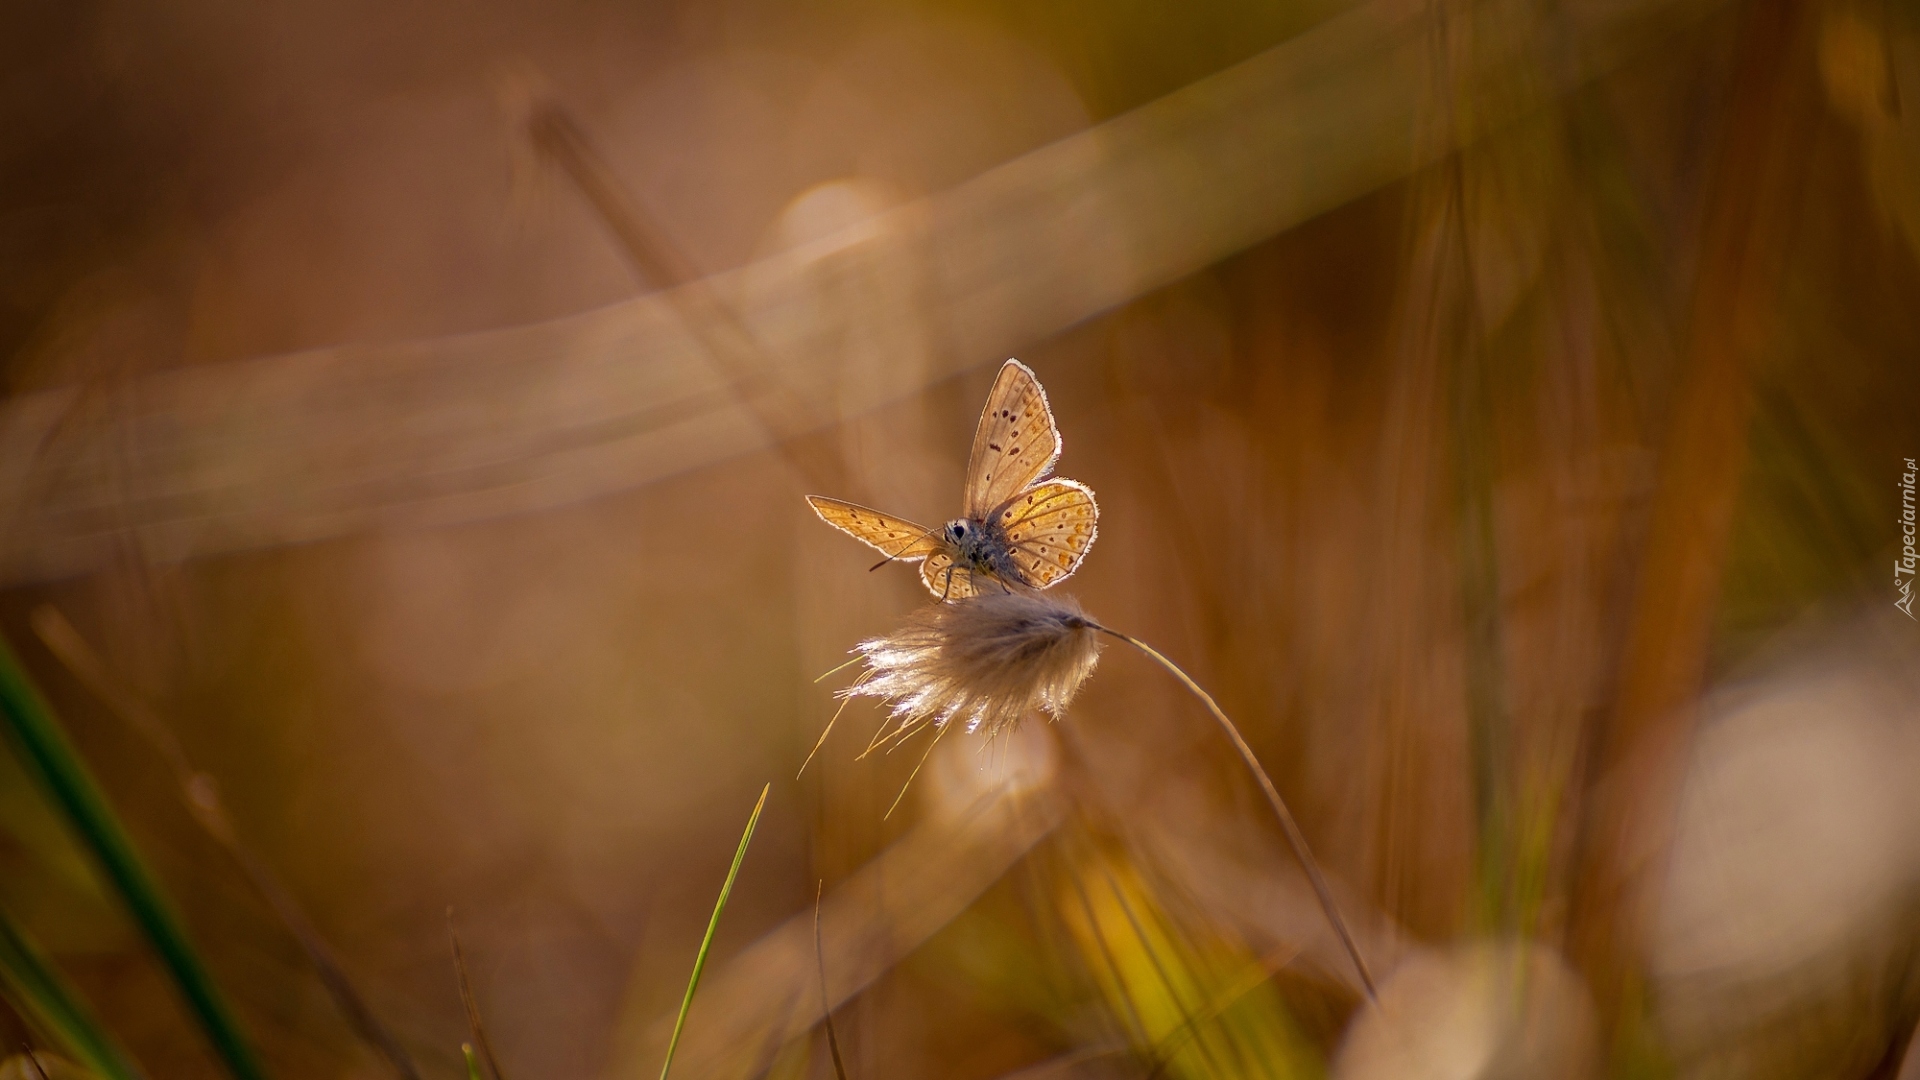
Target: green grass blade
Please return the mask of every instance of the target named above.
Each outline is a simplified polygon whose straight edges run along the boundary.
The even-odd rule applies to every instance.
[[[0,984],[17,1011],[37,1024],[44,1034],[50,1035],[93,1073],[108,1080],[138,1080],[142,1075],[56,969],[51,966],[4,912],[0,910]]]
[[[672,1061],[693,1001],[716,932],[770,789],[769,784],[764,787],[749,819],[717,901],[696,957],[689,984],[678,1013],[660,1075],[660,1080],[667,1080]]]
[[[471,1043],[463,1043],[461,1047],[466,1067],[468,1080],[484,1080],[480,1064]]]
[[[103,871],[158,956],[219,1057],[236,1080],[264,1080],[265,1075],[153,875],[140,858],[122,825],[86,766],[9,647],[0,640],[0,717],[28,766]]]

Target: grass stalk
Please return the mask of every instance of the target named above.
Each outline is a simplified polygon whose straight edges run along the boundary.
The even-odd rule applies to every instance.
[[[535,148],[559,165],[598,215],[638,273],[665,296],[686,327],[721,370],[741,407],[753,415],[774,441],[774,449],[814,487],[845,487],[853,473],[835,441],[800,439],[813,426],[815,409],[780,378],[781,365],[733,308],[711,289],[697,265],[671,238],[667,230],[625,186],[582,127],[556,100],[536,101],[528,117],[526,131]]]
[[[1091,624],[1094,628],[1134,647],[1168,671],[1190,692],[1203,703],[1255,778],[1280,824],[1292,850],[1307,876],[1325,913],[1355,968],[1369,1001],[1378,1004],[1376,984],[1336,903],[1329,886],[1296,821],[1266,771],[1231,720],[1207,691],[1171,660],[1148,644],[1132,636],[1098,624]]]
[[[829,1049],[837,1080],[848,1080],[832,1018],[833,1002],[828,992],[821,924],[821,908],[824,885],[822,880],[817,886],[813,928],[817,970],[822,1000],[822,1017],[828,1039]]]
[[[0,910],[0,982],[17,1011],[30,1018],[43,1035],[51,1036],[68,1052],[102,1080],[140,1080],[142,1074],[60,973],[44,958],[5,912]]]
[[[266,1075],[159,884],[139,856],[132,841],[92,775],[8,645],[0,639],[0,716],[24,761],[126,905],[131,916],[156,953],[221,1062],[236,1080],[265,1080]]]
[[[479,1058],[484,1059],[486,1076],[493,1080],[505,1080],[486,1030],[470,978],[460,941],[454,926],[452,909],[448,908],[447,919],[450,946],[463,1007],[467,1017],[473,1042],[463,1045],[463,1052],[468,1061],[470,1072],[479,1072],[473,1048],[474,1043],[479,1046]]]
[[[660,1080],[667,1080],[674,1055],[680,1039],[720,921],[770,790],[770,783],[764,787],[747,823],[726,878],[724,882],[696,957],[688,986],[679,1009],[660,1073]]]

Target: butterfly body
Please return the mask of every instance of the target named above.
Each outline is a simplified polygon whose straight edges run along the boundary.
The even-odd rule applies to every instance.
[[[977,575],[983,575],[1000,580],[1018,580],[1017,569],[1013,562],[1010,546],[1004,529],[997,528],[991,520],[984,521],[959,518],[948,523],[941,531],[948,552],[956,564]]]
[[[820,496],[807,497],[820,518],[888,556],[885,561],[920,561],[923,584],[942,601],[977,595],[984,587],[1046,589],[1074,572],[1096,536],[1098,510],[1090,490],[1075,481],[1047,476],[1062,446],[1044,391],[1030,369],[1011,359],[1000,370],[977,429],[968,471],[964,514],[933,530],[862,506]]]

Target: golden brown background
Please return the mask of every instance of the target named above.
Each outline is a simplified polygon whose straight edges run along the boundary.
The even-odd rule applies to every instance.
[[[286,930],[184,808],[163,757],[45,646],[33,613],[57,609],[220,787],[243,840],[283,881],[426,1076],[455,1076],[467,1031],[445,938],[452,906],[493,1043],[513,1077],[651,1076],[739,829],[761,783],[773,784],[675,1070],[688,1076],[829,1076],[808,934],[816,881],[830,894],[826,960],[849,1076],[1897,1076],[1920,1008],[1919,630],[1892,608],[1902,463],[1920,447],[1920,19],[1894,0],[1123,3],[149,4],[15,4],[0,19],[0,343],[5,343],[0,622],[121,810],[276,1077],[391,1076],[344,1022]],[[1065,723],[994,747],[950,737],[895,815],[882,819],[920,750],[854,761],[878,714],[852,707],[813,768],[794,778],[848,674],[812,681],[926,596],[806,512],[815,485],[930,523],[954,514],[972,425],[998,363],[1013,352],[1039,372],[1066,436],[1061,470],[1099,493],[1102,536],[1065,592],[1181,661],[1242,726],[1337,881],[1411,1049],[1394,1061],[1250,783],[1192,701],[1135,655],[1112,651]],[[0,771],[0,898],[156,1078],[217,1068],[108,892],[11,760]],[[690,278],[720,275],[667,303],[620,237],[526,120],[562,108]],[[660,394],[644,436],[594,411]]]

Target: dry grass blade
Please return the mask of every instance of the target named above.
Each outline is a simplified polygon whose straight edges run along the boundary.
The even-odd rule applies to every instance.
[[[23,1044],[22,1049],[23,1055],[32,1066],[35,1074],[42,1080],[49,1080],[48,1074],[38,1058],[30,1044]]]
[[[721,919],[770,790],[770,783],[763,788],[749,819],[724,882],[696,957],[689,983],[677,1016],[660,1073],[660,1080],[666,1080],[713,942]]]
[[[1154,1065],[1144,1080],[1154,1080],[1163,1075],[1181,1048],[1197,1039],[1206,1024],[1216,1021],[1299,956],[1299,949],[1287,949],[1262,959],[1258,968],[1239,984],[1230,988],[1212,1001],[1204,1003],[1204,1009],[1155,1047],[1152,1056]]]
[[[492,1080],[505,1080],[490,1043],[471,983],[461,944],[454,927],[452,909],[448,908],[447,917],[448,933],[462,1001],[473,1039],[478,1046]],[[471,1046],[462,1046],[469,1062],[469,1070],[473,1069],[473,1055]]]
[[[556,102],[537,103],[528,122],[528,133],[535,146],[559,164],[587,198],[639,272],[656,287],[663,290],[689,330],[718,365],[744,407],[754,414],[781,454],[814,487],[844,485],[849,471],[832,443],[808,444],[821,454],[802,453],[794,438],[818,425],[808,405],[779,379],[775,362],[738,315],[705,284],[695,264],[627,191],[578,123]]]
[[[838,1080],[847,1080],[846,1073],[832,1017],[832,999],[828,991],[822,938],[820,913],[824,889],[824,880],[817,885],[813,927],[816,964],[818,971],[822,1005],[823,1022],[827,1033],[830,1053]]]
[[[1177,1032],[1190,1032],[1203,1060],[1213,1071],[1221,1068],[1211,1046],[1198,1038],[1200,1027],[1198,1018],[1184,998],[1180,982],[1170,974],[1171,960],[1162,956],[1156,942],[1128,897],[1127,890],[1115,877],[1109,864],[1104,861],[1096,861],[1111,901],[1122,914],[1140,955],[1145,957],[1166,1003],[1171,1005],[1181,1018]],[[1164,1071],[1170,1055],[1179,1044],[1172,1037],[1151,1048],[1151,1057],[1156,1062],[1148,1078]]]
[[[139,696],[112,675],[104,661],[57,609],[43,605],[32,612],[31,623],[43,643],[84,686],[153,745],[174,773],[182,799],[195,821],[227,852],[299,945],[338,1009],[361,1038],[381,1054],[402,1080],[419,1080],[419,1072],[395,1035],[379,1020],[300,905],[259,857],[240,841],[214,780],[195,768],[169,726]]]
[[[1124,969],[1115,952],[1113,943],[1109,938],[1083,882],[1077,873],[1070,873],[1066,876],[1095,947],[1094,951],[1112,980],[1115,999],[1131,1040],[1142,1045],[1150,1044],[1152,1040],[1150,1030],[1124,976]]]
[[[1312,1070],[1315,1054],[1295,1035],[1287,1009],[1266,985],[1272,960],[1257,958],[1231,935],[1220,935],[1167,903],[1168,895],[1130,844],[1117,844],[1090,829],[1069,834],[1056,887],[1063,925],[1083,957],[1100,998],[1128,1030],[1128,1040],[1144,1076],[1292,1076]]]

